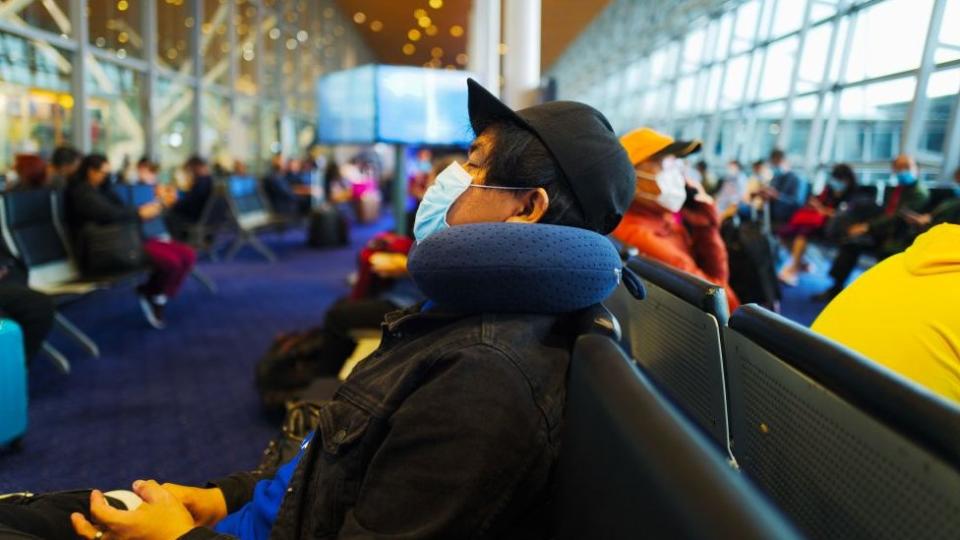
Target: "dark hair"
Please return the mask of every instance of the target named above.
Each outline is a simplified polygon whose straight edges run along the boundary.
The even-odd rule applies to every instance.
[[[207,165],[207,161],[202,157],[198,155],[191,155],[185,162],[184,166],[188,168],[195,168],[202,167]]]
[[[534,133],[511,122],[499,122],[489,126],[483,131],[492,135],[492,145],[484,163],[480,164],[486,171],[486,182],[490,185],[506,187],[544,188],[549,198],[549,207],[539,223],[563,225],[593,230],[587,223],[582,210],[560,169],[547,148]]]
[[[753,170],[757,169],[764,166],[766,161],[762,160],[758,160],[753,162],[751,166]]]
[[[53,152],[51,158],[51,164],[57,168],[72,164],[81,159],[81,154],[75,149],[71,147],[62,146],[56,148]]]
[[[785,159],[786,155],[782,149],[776,148],[770,152],[769,161],[774,164],[781,162]]]
[[[100,169],[108,160],[105,155],[99,154],[90,154],[83,158],[76,172],[71,176],[70,181],[72,183],[78,183],[87,182],[88,171]]]
[[[700,160],[695,163],[695,168],[699,171],[705,171],[708,169],[708,165],[706,161],[704,160]]]
[[[46,182],[47,177],[46,164],[40,156],[33,154],[17,154],[15,157],[14,168],[19,178],[19,180],[23,185],[33,187],[42,187]]]
[[[857,183],[856,175],[853,170],[849,165],[842,163],[834,165],[832,169],[830,175],[836,179],[844,182],[848,187],[851,187]]]
[[[732,165],[736,166],[738,170],[743,170],[743,166],[739,160],[735,159],[732,159],[728,161],[728,165]]]

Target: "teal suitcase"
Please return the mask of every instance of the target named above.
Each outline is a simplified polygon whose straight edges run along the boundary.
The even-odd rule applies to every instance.
[[[22,333],[18,324],[12,320],[0,318],[0,445],[8,445],[17,446],[27,427],[27,375]]]

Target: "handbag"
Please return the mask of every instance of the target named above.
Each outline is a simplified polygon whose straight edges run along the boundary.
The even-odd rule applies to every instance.
[[[145,265],[145,257],[139,223],[135,222],[126,222],[106,225],[87,224],[82,230],[80,239],[81,259],[81,265],[86,275],[100,276],[124,272],[139,269]]]

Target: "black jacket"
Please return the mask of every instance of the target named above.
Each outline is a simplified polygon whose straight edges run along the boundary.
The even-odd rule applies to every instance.
[[[71,182],[65,192],[65,210],[67,222],[75,233],[80,231],[84,225],[91,223],[106,225],[123,222],[135,221],[139,219],[137,208],[125,204],[123,200],[114,192],[110,188],[109,183],[104,183],[98,189],[87,182]]]
[[[201,176],[196,178],[193,185],[190,190],[182,194],[171,209],[171,212],[183,220],[189,223],[195,223],[199,222],[206,204],[213,192],[213,178],[210,176]]]
[[[271,539],[340,538],[547,538],[551,476],[558,453],[567,368],[574,340],[582,326],[577,316],[517,315],[459,316],[419,310],[419,306],[387,315],[380,348],[360,364],[331,401],[323,407],[318,429],[292,478],[270,535]],[[225,493],[230,513],[251,499],[258,476],[244,472],[213,483]],[[225,538],[212,530],[199,528],[185,535],[184,539]]]

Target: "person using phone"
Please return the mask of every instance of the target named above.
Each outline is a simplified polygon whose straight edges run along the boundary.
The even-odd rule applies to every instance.
[[[729,286],[728,254],[720,234],[720,219],[714,202],[700,183],[686,179],[681,158],[700,150],[700,141],[676,141],[668,136],[648,128],[640,128],[623,136],[621,140],[634,166],[636,177],[636,195],[629,210],[613,233],[614,238],[626,245],[636,248],[641,254],[725,288],[731,313],[740,304],[734,292]]]
[[[129,222],[145,222],[160,217],[164,210],[163,202],[156,200],[134,207],[127,206],[109,187],[108,179],[112,168],[104,155],[92,154],[83,159],[79,168],[69,182],[65,197],[67,221],[74,233],[79,233],[87,223],[102,225]],[[137,288],[141,308],[148,324],[157,329],[163,329],[166,324],[164,315],[166,302],[177,294],[183,282],[192,270],[195,263],[195,253],[190,247],[180,243],[149,239],[143,242],[144,251],[152,267],[152,271],[146,282]]]

